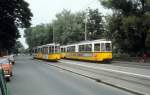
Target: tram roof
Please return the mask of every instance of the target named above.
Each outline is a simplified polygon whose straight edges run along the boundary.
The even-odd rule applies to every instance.
[[[61,44],[51,43],[49,44],[42,45],[40,46],[35,47],[37,48],[41,48],[47,46],[55,46],[53,45],[58,46]]]
[[[60,46],[63,47],[68,46],[79,45],[83,44],[96,43],[101,43],[102,42],[107,43],[105,42],[111,43],[111,41],[110,40],[102,39],[98,39],[96,40],[92,40],[82,41],[77,43],[73,43],[65,45]]]

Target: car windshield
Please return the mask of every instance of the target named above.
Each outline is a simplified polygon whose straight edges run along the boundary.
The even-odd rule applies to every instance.
[[[6,59],[0,59],[0,64],[8,64],[10,62]]]

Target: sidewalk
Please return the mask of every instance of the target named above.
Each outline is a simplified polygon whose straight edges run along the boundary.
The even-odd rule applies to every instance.
[[[115,62],[120,63],[124,63],[137,64],[141,64],[150,65],[150,62],[135,62],[123,61],[111,61],[114,63]]]

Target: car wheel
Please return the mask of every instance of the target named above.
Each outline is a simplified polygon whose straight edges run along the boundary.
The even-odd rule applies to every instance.
[[[8,83],[10,81],[10,77],[7,77],[6,80]]]
[[[13,74],[12,71],[10,75],[12,78]]]

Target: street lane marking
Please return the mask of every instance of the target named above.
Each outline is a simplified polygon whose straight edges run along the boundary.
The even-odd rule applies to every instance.
[[[140,77],[150,79],[150,76],[146,75],[139,74],[130,72],[121,71],[110,69],[99,67],[95,67],[81,64],[73,63],[68,62],[64,62],[60,61],[60,62],[70,64],[82,66],[90,68],[104,70],[104,71],[108,71],[111,72],[109,71],[118,73],[122,74],[131,75]]]

